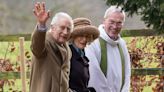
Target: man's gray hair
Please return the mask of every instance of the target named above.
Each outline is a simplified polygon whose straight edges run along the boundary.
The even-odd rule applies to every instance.
[[[71,24],[71,33],[73,30],[73,26],[74,28],[73,21],[73,20],[71,16],[64,12],[58,12],[60,13],[56,13],[52,19],[51,24],[52,25],[57,24],[59,19],[65,17],[66,19],[67,17],[70,22]]]
[[[109,16],[108,15],[114,12],[121,12],[124,16],[124,22],[125,20],[125,13],[120,6],[113,5],[109,7],[106,11],[104,15],[104,19],[105,19]]]

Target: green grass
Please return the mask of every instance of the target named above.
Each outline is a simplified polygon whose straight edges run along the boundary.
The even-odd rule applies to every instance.
[[[19,42],[15,42],[17,41],[13,42],[0,42],[0,51],[1,49],[0,54],[0,59],[10,59],[11,62],[17,62],[19,59],[20,54],[19,53],[20,50],[18,49],[20,49],[19,44]],[[25,53],[27,51],[31,52],[30,51],[30,41],[25,41],[24,46]],[[14,47],[15,47],[15,49],[12,53],[11,51],[11,48]],[[14,46],[12,46],[13,44],[14,42]]]
[[[156,84],[157,83],[155,82],[160,80],[156,79],[151,82],[152,85],[150,86],[148,82],[149,82],[152,76],[150,76],[147,75],[146,78],[147,84],[144,88],[143,92],[154,92],[152,90],[153,86],[154,88]],[[160,77],[158,76],[153,76],[154,77]]]
[[[20,64],[19,57],[20,56],[19,53],[19,48],[20,50],[19,46],[19,42],[17,41],[13,41],[15,42],[0,42],[0,59],[4,59],[5,57],[6,61],[8,58],[12,64],[16,64],[16,63]],[[19,79],[11,79],[8,81],[10,81],[9,83],[5,83],[3,92],[22,92],[21,89],[22,91],[22,87],[21,80]],[[30,41],[26,41],[25,40],[24,47],[25,52],[28,51],[29,51],[31,55],[30,48]],[[27,92],[29,92],[29,79],[28,78],[26,82],[27,86],[26,84],[27,87],[26,88]],[[12,47],[13,47],[12,44],[14,43],[15,50],[12,52],[10,52]],[[14,85],[10,85],[12,84],[11,81],[14,81]],[[2,92],[2,90],[0,90],[0,92]],[[27,68],[26,69],[27,71]]]
[[[3,89],[3,92],[22,92],[21,89],[22,91],[22,87],[21,80],[19,79],[12,79],[11,78],[10,83],[6,83]],[[27,79],[26,84],[26,88],[27,92],[29,92],[29,79]],[[14,82],[12,85],[11,81]],[[2,92],[2,90],[0,90],[0,92]]]

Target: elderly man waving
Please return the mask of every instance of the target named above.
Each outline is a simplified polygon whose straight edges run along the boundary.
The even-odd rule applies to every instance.
[[[30,92],[69,92],[69,78],[70,66],[71,52],[69,47],[67,43],[66,42],[68,39],[73,29],[73,23],[72,19],[68,14],[61,12],[56,14],[53,18],[50,26],[50,30],[48,32],[47,30],[46,23],[50,16],[49,11],[45,11],[45,3],[41,3],[39,2],[35,4],[34,13],[37,19],[37,25],[32,36],[32,41],[31,48],[33,55],[32,62],[32,66],[30,84]]]

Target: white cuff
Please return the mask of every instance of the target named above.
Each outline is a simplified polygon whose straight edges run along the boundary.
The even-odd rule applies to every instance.
[[[46,25],[42,25],[38,24],[37,26],[37,30],[42,32],[46,32],[47,30],[47,29]]]

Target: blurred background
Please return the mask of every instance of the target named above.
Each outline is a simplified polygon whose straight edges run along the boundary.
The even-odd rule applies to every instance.
[[[85,17],[91,19],[92,23],[97,26],[102,22],[105,11],[109,6],[107,6],[105,0],[0,0],[0,34],[28,34],[32,32],[35,26],[36,22],[32,10],[35,2],[42,2],[42,1],[46,2],[46,8],[50,10],[51,10],[51,16],[52,16],[57,12],[65,12],[69,14],[74,18],[79,17]],[[125,26],[124,24],[124,29],[145,29],[146,27],[144,23],[140,19],[140,15],[135,15],[132,17],[126,17]],[[51,18],[49,21],[50,22]]]
[[[27,92],[29,91],[29,73],[31,69],[31,58],[32,54],[30,49],[31,39],[31,34],[36,24],[36,20],[34,16],[32,11],[33,9],[34,3],[39,2],[46,2],[46,9],[51,11],[51,18],[55,13],[60,12],[66,12],[74,18],[81,17],[85,17],[91,19],[92,23],[97,26],[102,23],[104,14],[106,9],[110,6],[111,1],[115,2],[120,1],[121,5],[123,1],[129,1],[127,10],[131,10],[132,13],[136,12],[137,13],[130,17],[126,17],[125,23],[121,35],[126,42],[131,58],[132,75],[131,78],[131,92],[164,92],[164,33],[164,1],[162,0],[0,0],[0,92],[22,92],[22,82],[20,78],[20,50],[19,37],[25,37],[24,45],[25,63],[26,72],[27,78],[26,80]],[[152,25],[150,25],[150,28],[147,28],[145,22],[154,24],[156,29],[152,29]],[[145,14],[146,14],[144,18],[139,14]],[[144,23],[142,20],[141,22],[141,18],[146,20]],[[50,23],[51,19],[47,22]],[[144,10],[144,13],[140,11]],[[108,1],[108,6],[106,5]],[[138,10],[138,12],[135,11]],[[128,12],[125,13],[128,14]]]

